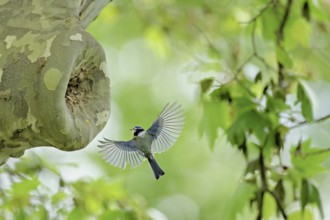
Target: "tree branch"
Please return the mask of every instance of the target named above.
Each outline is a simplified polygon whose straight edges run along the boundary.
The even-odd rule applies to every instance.
[[[110,81],[107,71],[105,52],[99,43],[81,27],[91,21],[109,0],[92,0],[70,1],[63,0],[51,1],[35,1],[15,0],[0,4],[0,24],[1,28],[0,45],[1,56],[0,61],[1,80],[0,85],[0,166],[10,157],[20,157],[26,149],[41,146],[53,146],[59,149],[67,151],[77,150],[85,147],[104,128],[110,113]]]
[[[287,215],[280,201],[280,200],[276,194],[272,191],[268,189],[267,188],[267,192],[271,194],[275,200],[277,204],[277,206],[282,215],[285,220],[287,219]]]
[[[264,195],[268,188],[267,180],[266,175],[266,169],[264,161],[263,150],[261,149],[260,148],[259,159],[260,175],[261,179],[261,183],[260,196],[259,194],[260,198],[258,200],[258,214],[256,219],[259,220],[261,220],[263,216],[263,205]]]
[[[291,10],[292,2],[294,0],[288,0],[286,5],[284,14],[280,24],[279,28],[277,32],[277,42],[278,46],[281,46],[284,39],[284,29],[286,24],[288,20],[289,15]],[[279,83],[281,85],[283,85],[284,77],[284,67],[282,63],[278,61],[278,65]]]
[[[207,42],[208,46],[219,55],[220,55],[220,53],[218,49],[217,49],[209,38],[201,28],[195,24],[192,25],[202,34],[202,35]]]
[[[259,220],[261,220],[263,217],[263,206],[264,194],[267,192],[271,194],[275,200],[278,208],[280,211],[284,219],[287,219],[287,215],[285,211],[285,210],[276,194],[268,188],[267,178],[266,175],[266,168],[263,154],[262,149],[260,149],[259,158],[260,173],[261,181],[262,187],[261,185],[260,194],[260,198],[258,198],[258,214],[256,219]]]
[[[260,9],[258,14],[253,17],[253,18],[246,22],[240,22],[243,23],[250,23],[255,22],[258,18],[262,16],[262,15],[269,7],[273,5],[274,1],[273,3],[273,0],[270,0],[264,7]]]
[[[283,17],[280,24],[279,28],[277,32],[277,42],[279,45],[283,42],[284,38],[284,29],[286,24],[288,20],[288,18],[290,14],[292,3],[293,0],[288,0],[287,3]]]
[[[327,121],[325,120],[330,119],[330,114],[329,114],[325,116],[315,120],[311,122],[305,121],[299,123],[293,126],[289,127],[290,129],[294,129],[302,126],[309,125],[322,122]]]
[[[80,11],[79,13],[80,23],[82,24],[83,28],[85,28],[98,16],[100,12],[108,3],[112,1],[113,0],[83,0],[81,3]]]
[[[256,28],[256,24],[257,26],[256,20],[253,19],[252,28],[251,37],[251,41],[253,52],[252,56],[251,54],[251,59],[255,57],[257,59],[263,63],[267,69],[272,69],[270,70],[276,71],[276,69],[267,63],[265,59],[261,56],[259,54],[257,50],[255,36]],[[268,4],[262,12],[262,13],[260,12],[261,13],[257,16],[261,16],[262,14],[265,10],[265,9],[269,9],[267,8],[272,4]]]

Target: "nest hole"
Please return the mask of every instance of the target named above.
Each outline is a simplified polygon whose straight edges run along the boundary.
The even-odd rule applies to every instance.
[[[90,92],[91,94],[93,82],[88,76],[92,70],[87,68],[81,67],[79,67],[71,76],[69,81],[68,84],[65,96],[66,103],[69,109],[73,112],[74,112],[78,109],[84,108],[87,104],[89,97]]]

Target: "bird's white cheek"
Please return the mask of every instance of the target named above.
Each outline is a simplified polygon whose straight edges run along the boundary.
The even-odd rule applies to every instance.
[[[145,132],[144,131],[140,133],[137,135],[142,138],[145,136]]]

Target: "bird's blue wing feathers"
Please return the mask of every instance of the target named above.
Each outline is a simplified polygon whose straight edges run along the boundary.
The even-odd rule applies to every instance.
[[[103,157],[106,161],[114,166],[119,167],[123,169],[126,167],[126,163],[129,163],[132,168],[134,168],[138,166],[142,163],[144,158],[140,151],[135,147],[134,140],[126,141],[114,141],[104,138],[104,140],[103,141],[99,141],[100,143],[99,147],[101,148],[100,152],[103,156]]]
[[[167,150],[172,146],[179,136],[182,130],[184,123],[183,109],[176,102],[172,104],[167,103],[166,105],[158,117],[153,123],[151,127],[146,131],[153,136],[152,149],[153,153],[159,153],[163,152]]]

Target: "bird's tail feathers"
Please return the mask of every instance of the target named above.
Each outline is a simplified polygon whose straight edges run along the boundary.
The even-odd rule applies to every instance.
[[[150,165],[153,171],[154,175],[156,179],[159,179],[159,177],[164,175],[165,173],[160,167],[153,156],[150,154],[145,157],[147,158]]]

